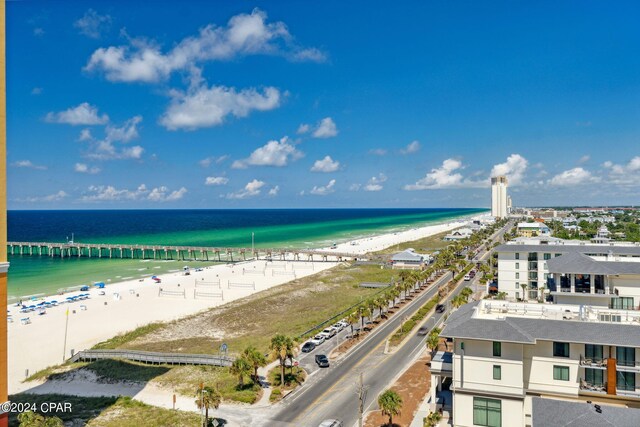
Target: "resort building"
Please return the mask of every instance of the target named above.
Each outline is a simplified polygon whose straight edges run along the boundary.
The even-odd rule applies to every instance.
[[[431,376],[433,409],[443,406],[452,416],[452,426],[487,426],[491,427],[534,426],[589,426],[594,425],[637,426],[640,415],[640,409],[640,312],[586,306],[513,303],[491,300],[482,300],[461,307],[452,313],[440,335],[453,340],[453,352],[440,352],[433,358]],[[611,418],[616,422],[602,423]]]
[[[608,307],[625,308],[637,308],[640,304],[640,243],[619,242],[600,244],[578,241],[568,241],[551,238],[520,239],[500,245],[496,249],[498,256],[498,290],[505,293],[508,300],[551,300],[556,303],[585,304]]]
[[[410,248],[401,252],[394,254],[391,259],[392,269],[422,269],[426,263],[430,262],[430,257],[416,253],[414,249]]]
[[[445,241],[456,241],[464,239],[472,235],[474,231],[472,228],[462,228],[455,230],[448,234],[442,239]]]
[[[546,236],[550,236],[551,234],[549,227],[542,222],[525,222],[517,224],[517,234],[522,237],[531,237]]]
[[[492,208],[491,215],[496,218],[504,218],[508,216],[508,211],[507,188],[508,184],[506,176],[491,177],[492,203]]]

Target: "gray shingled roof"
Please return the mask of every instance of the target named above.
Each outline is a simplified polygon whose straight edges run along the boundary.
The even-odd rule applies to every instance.
[[[424,258],[423,256],[409,250],[406,250],[401,252],[397,253],[392,256],[392,261],[417,262],[422,262]]]
[[[548,398],[532,397],[532,427],[637,427],[640,423],[640,409],[636,409],[606,405],[600,405],[601,413],[596,412],[595,405],[584,402],[574,402]]]
[[[568,342],[577,343],[640,347],[640,326],[626,324],[599,322],[588,322],[576,320],[554,320],[525,318],[508,316],[503,320],[499,320],[473,317],[474,311],[479,302],[474,302],[463,306],[453,312],[447,320],[440,336],[452,338],[510,342],[529,344],[535,344],[537,340]]]
[[[640,274],[640,262],[604,261],[597,261],[581,253],[566,253],[564,255],[547,260],[547,267],[550,273],[572,273],[595,274],[609,275],[620,274]]]
[[[563,245],[551,244],[546,245],[544,244],[503,244],[496,247],[496,252],[538,252],[561,253],[574,253],[597,254],[606,254],[610,252],[617,255],[633,255],[640,256],[640,246],[590,245],[581,245],[567,244]]]

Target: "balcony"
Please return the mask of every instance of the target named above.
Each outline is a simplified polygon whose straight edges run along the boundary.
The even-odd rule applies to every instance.
[[[591,358],[580,355],[580,366],[592,368],[595,368],[606,369],[607,359],[601,358]]]
[[[633,387],[617,388],[615,393],[619,396],[621,396],[636,397],[636,398],[640,397],[640,386],[631,386]]]
[[[616,362],[616,368],[618,371],[631,372],[640,372],[640,362],[638,361],[632,361],[622,360],[618,359]]]
[[[453,357],[453,353],[449,352],[438,351],[433,357],[430,363],[431,372],[440,374],[446,376],[451,376],[453,366],[452,361]]]
[[[602,384],[597,384],[588,382],[581,379],[579,389],[586,392],[605,393],[606,395],[606,383]]]

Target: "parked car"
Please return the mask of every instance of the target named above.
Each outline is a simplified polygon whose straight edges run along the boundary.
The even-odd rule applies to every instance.
[[[319,334],[309,341],[310,342],[317,346],[318,346],[324,342],[325,341],[325,337],[323,335]]]
[[[346,320],[342,320],[339,322],[342,326],[343,324],[343,328],[349,327],[350,325]]]
[[[315,345],[312,341],[308,341],[302,346],[301,351],[305,353],[306,353],[313,351],[316,347],[316,343]]]
[[[429,327],[427,326],[423,326],[419,329],[418,334],[419,335],[423,336],[428,334],[429,330]]]
[[[468,274],[467,273],[464,277],[464,281],[468,281],[471,280],[471,276]]]
[[[441,304],[438,304],[436,307],[436,312],[438,313],[442,313],[446,310],[445,305]]]
[[[343,330],[345,326],[342,323],[338,322],[333,325],[333,329],[334,327],[338,332]]]
[[[325,335],[328,338],[330,338],[336,335],[336,331],[334,328],[330,327],[331,328],[327,328],[322,331],[321,334]]]
[[[318,426],[321,427],[343,427],[343,422],[335,419],[329,419],[322,421],[322,423]]]
[[[320,368],[329,367],[329,361],[326,355],[322,354],[319,354],[315,356],[315,361],[318,365]]]

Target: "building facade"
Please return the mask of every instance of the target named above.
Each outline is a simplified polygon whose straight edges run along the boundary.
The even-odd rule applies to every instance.
[[[496,218],[504,218],[508,216],[508,200],[507,189],[508,185],[507,178],[504,176],[491,177],[492,205],[492,216]]]
[[[448,384],[452,395],[452,425],[457,426],[484,426],[488,427],[554,425],[541,422],[542,418],[554,420],[548,410],[536,420],[534,400],[540,398],[578,402],[586,402],[632,408],[640,408],[640,312],[571,305],[550,305],[515,303],[491,300],[482,300],[457,309],[447,320],[441,335],[453,339],[453,352],[449,357],[436,355],[431,384]],[[619,416],[621,423],[612,425],[638,425],[640,411],[635,411],[632,417]]]

